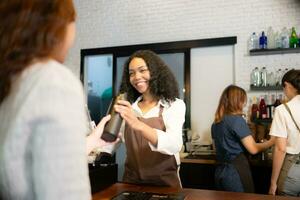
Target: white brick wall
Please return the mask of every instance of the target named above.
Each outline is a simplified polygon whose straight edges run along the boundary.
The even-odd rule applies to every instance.
[[[300,34],[300,0],[233,0],[229,1],[223,0],[113,0],[74,0],[78,15],[77,20],[77,36],[74,46],[71,50],[68,58],[66,64],[71,67],[75,74],[79,76],[80,62],[80,49],[149,43],[199,39],[229,36],[237,36],[236,55],[235,53],[236,65],[236,71],[235,78],[237,84],[247,89],[249,88],[249,73],[255,67],[267,66],[270,69],[276,69],[282,66],[296,68],[300,68],[300,54],[292,54],[261,56],[249,56],[247,50],[247,42],[248,38],[253,31],[257,32],[266,31],[268,26],[272,26],[274,30],[278,31],[285,26],[291,28],[293,25]]]

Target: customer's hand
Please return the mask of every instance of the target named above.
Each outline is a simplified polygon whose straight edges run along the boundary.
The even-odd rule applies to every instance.
[[[105,145],[106,142],[103,140],[101,138],[105,124],[111,119],[111,115],[106,115],[108,116],[103,117],[96,127],[92,132],[91,135],[94,135],[95,138],[98,142],[97,146],[100,147],[104,145]]]
[[[105,124],[110,120],[111,116],[110,115],[106,115],[108,116],[103,117],[96,127],[92,132],[87,138],[87,154],[89,154],[92,150],[96,148],[100,148],[104,146],[109,144],[113,144],[119,142],[119,138],[117,138],[117,140],[111,143],[109,142],[107,142],[101,139],[101,135],[102,135]]]

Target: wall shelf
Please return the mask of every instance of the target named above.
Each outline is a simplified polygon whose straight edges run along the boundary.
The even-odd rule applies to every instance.
[[[250,50],[249,54],[251,55],[249,56],[262,55],[266,55],[281,54],[296,53],[300,53],[300,48],[279,48],[275,49],[258,49]]]
[[[251,85],[250,87],[250,91],[282,91],[282,87],[280,86],[263,86],[265,87],[261,86],[255,86]]]

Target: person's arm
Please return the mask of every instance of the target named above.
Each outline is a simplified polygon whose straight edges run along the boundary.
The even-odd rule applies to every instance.
[[[91,134],[87,136],[87,142],[86,146],[87,150],[87,154],[90,154],[91,151],[96,148],[100,148],[106,145],[110,144],[114,144],[118,142],[119,141],[119,137],[115,142],[109,143],[111,142],[107,142],[101,139],[101,135],[102,135],[105,124],[110,120],[111,116],[110,115],[106,115],[108,116],[103,117],[99,123],[98,123],[97,127],[93,130]]]
[[[280,137],[276,137],[275,142],[275,144],[273,152],[273,159],[272,170],[271,181],[270,185],[269,194],[275,195],[277,188],[277,183],[280,172],[283,164],[286,152],[286,148],[287,140],[288,139]]]
[[[149,141],[149,145],[152,151],[156,151],[167,154],[172,155],[179,152],[182,147],[182,129],[185,118],[185,103],[181,100],[177,99],[176,101],[171,103],[170,107],[166,110],[164,110],[163,117],[166,129],[165,131],[155,129],[140,121],[135,115],[133,111],[129,102],[120,101],[120,105],[115,107],[116,111],[119,112],[129,126],[136,130],[141,132],[145,138]]]
[[[130,127],[137,131],[140,131],[143,135],[144,138],[148,140],[151,144],[156,145],[157,145],[157,139],[158,141],[157,135],[155,129],[154,129],[141,121],[136,117],[131,105],[130,102],[122,100],[118,100],[118,105],[115,105],[115,108],[116,112],[119,112],[121,116],[126,122]]]
[[[158,142],[156,146],[150,144],[150,146],[151,150],[170,155],[173,155],[177,153],[181,150],[183,144],[182,135],[182,130],[185,119],[185,113],[186,109],[185,104],[182,100],[178,99],[176,101],[171,103],[170,107],[164,109],[164,111],[162,114],[166,130],[165,131],[156,129],[157,134],[158,138]]]
[[[31,188],[34,190],[35,198],[48,200],[59,199],[90,199],[90,187],[88,173],[86,150],[86,134],[88,130],[86,114],[84,108],[84,97],[81,88],[80,82],[66,82],[70,77],[66,75],[60,79],[58,77],[49,75],[50,78],[55,77],[55,81],[43,81],[43,85],[37,93],[37,100],[31,110],[32,115],[36,116],[29,122],[32,132],[30,140],[30,154],[28,150],[28,174],[32,176]]]
[[[252,136],[253,135],[249,135],[245,137],[241,140],[244,146],[250,154],[255,154],[257,153],[265,150],[273,145],[275,141],[275,138],[271,136],[271,137],[268,141],[261,143],[256,143]]]

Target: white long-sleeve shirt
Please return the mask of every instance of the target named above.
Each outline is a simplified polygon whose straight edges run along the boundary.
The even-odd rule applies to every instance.
[[[68,68],[53,60],[50,60],[34,64],[25,70],[13,85],[11,92],[0,106],[0,193],[4,199],[25,200],[44,200],[75,199],[82,200],[91,199],[87,165],[86,146],[86,135],[88,131],[88,125],[87,116],[84,108],[85,102],[82,86],[80,82]]]
[[[159,110],[161,105],[163,106],[163,110],[162,115],[166,130],[165,132],[161,130],[156,130],[158,138],[158,142],[156,147],[149,142],[149,145],[152,151],[154,151],[169,155],[174,155],[176,159],[177,164],[180,165],[180,160],[179,153],[181,149],[183,144],[182,135],[182,130],[185,119],[185,113],[186,109],[185,104],[181,99],[177,99],[170,104],[163,100],[160,100],[157,105],[150,110],[146,113],[143,113],[139,107],[138,104],[142,97],[139,97],[132,105],[132,107],[135,112],[137,117],[148,118],[155,117],[159,117]],[[106,152],[111,153],[117,148],[117,145],[108,145],[101,150]],[[125,132],[124,131],[124,125],[121,129],[121,133]],[[123,140],[124,142],[124,137]]]

